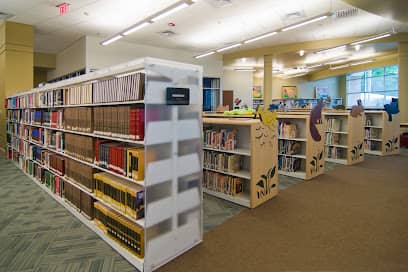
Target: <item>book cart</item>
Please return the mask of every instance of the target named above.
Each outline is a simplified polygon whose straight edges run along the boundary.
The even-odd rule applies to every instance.
[[[250,208],[254,208],[278,194],[277,151],[277,141],[276,126],[266,126],[260,120],[242,116],[233,118],[221,115],[203,118],[204,132],[204,166],[203,191],[208,194]]]
[[[399,154],[400,150],[400,114],[393,114],[390,122],[388,113],[382,110],[365,110],[365,121],[364,128],[365,132],[364,137],[364,152],[367,154],[378,155],[382,156],[387,155]]]
[[[279,123],[278,132],[278,158],[279,174],[307,180],[324,173],[324,134],[323,123],[321,119],[315,120],[313,122],[313,129],[315,128],[317,132],[320,136],[320,140],[316,140],[312,138],[310,122],[311,116],[311,111],[295,111],[291,112],[278,112],[278,119]]]
[[[74,78],[54,83],[6,98],[6,106],[8,110],[7,147],[8,158],[13,160],[38,185],[125,258],[140,271],[152,271],[198,244],[202,241],[202,125],[201,114],[202,92],[202,69],[198,66],[149,58],[144,58]],[[22,119],[23,111],[28,109],[37,110],[41,108],[51,110],[84,107],[99,108],[107,105],[136,105],[144,110],[144,117],[143,121],[144,139],[133,139],[116,137],[112,133],[104,135],[94,133],[91,128],[88,132],[70,131],[63,125],[53,127],[46,124],[23,123]],[[139,148],[145,153],[144,157],[132,158],[130,166],[139,171],[144,167],[144,179],[135,179],[99,165],[94,160],[90,161],[67,153],[64,141],[68,135],[86,136],[94,143],[99,140],[107,140]],[[102,180],[107,173],[115,179],[115,184],[121,188],[121,199],[125,195],[134,201],[136,196],[144,202],[136,204],[141,208],[136,215],[124,211],[123,206],[98,195],[98,182],[91,180],[92,185],[89,189],[57,170],[58,167],[41,163],[36,156],[46,152],[59,157],[59,162],[70,159],[83,166],[93,169],[95,179]],[[144,97],[139,95],[137,99],[125,99],[119,96],[127,86],[111,84],[115,80],[135,73],[144,74],[144,81],[126,83],[131,92],[124,96],[132,98],[136,91],[133,87],[143,91]],[[33,131],[39,127],[62,134],[59,148],[34,140]],[[68,105],[66,96],[57,106],[52,93],[56,90],[66,90],[66,88],[77,88],[79,96],[75,104],[72,99]],[[101,84],[105,102],[95,102],[96,84]],[[47,92],[52,94],[46,105],[39,106],[38,98]],[[139,187],[138,196],[130,195],[135,187]],[[91,99],[85,103],[82,98],[90,95]],[[118,231],[111,226],[118,226],[122,227]],[[144,84],[141,89],[137,84]]]
[[[354,118],[350,113],[350,111],[334,110],[328,110],[324,112],[325,144],[325,161],[346,165],[350,165],[364,161],[364,118],[365,120],[364,113],[358,115]]]

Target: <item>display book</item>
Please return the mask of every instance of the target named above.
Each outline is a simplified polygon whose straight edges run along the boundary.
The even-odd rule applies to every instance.
[[[7,139],[8,158],[14,160],[32,179],[124,257],[140,271],[152,271],[202,241],[202,197],[201,182],[202,172],[201,155],[202,151],[201,92],[202,69],[198,66],[149,58],[145,58],[38,88],[7,98],[6,105],[8,110]],[[50,108],[44,112],[61,111],[62,121],[54,127],[48,125],[43,113],[34,121],[31,117],[31,111]],[[179,89],[189,93],[188,100],[179,105],[172,105],[174,101],[166,99],[169,93]],[[44,140],[46,131],[62,133],[63,140],[58,149]],[[122,120],[120,110],[107,108],[130,106],[128,122]],[[80,122],[70,110],[65,116],[65,109],[92,109],[89,114],[77,114]],[[139,121],[133,119],[130,112],[135,107],[144,114]],[[57,97],[43,92],[62,93],[62,99],[39,100],[40,97]],[[75,87],[77,97],[66,100],[66,92]],[[105,108],[109,118],[98,119],[101,108]],[[119,84],[118,78],[127,83],[124,87]],[[127,81],[127,76],[140,79]],[[145,122],[133,128],[135,122]],[[95,95],[101,90],[101,96]]]
[[[319,106],[315,106],[311,111],[293,112],[278,112],[278,166],[279,174],[285,175],[307,180],[324,173],[324,150],[325,136],[324,132],[321,112],[323,105]]]
[[[363,144],[364,140],[364,110],[356,112],[353,110],[333,110],[329,109],[324,111],[325,150],[325,160],[329,162],[350,165],[364,161],[364,148]]]
[[[277,152],[277,144],[276,125],[272,126],[265,125],[258,119],[248,118],[229,118],[225,116],[221,117],[203,117],[204,131],[204,146],[203,189],[205,193],[227,200],[246,207],[254,208],[277,195],[278,191]]]
[[[364,137],[364,151],[366,154],[377,155],[386,155],[399,154],[400,150],[400,113],[390,114],[383,110],[365,110]]]

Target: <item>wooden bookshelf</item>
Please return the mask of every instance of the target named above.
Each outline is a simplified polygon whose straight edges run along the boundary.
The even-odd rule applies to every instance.
[[[350,111],[340,110],[328,110],[324,112],[325,147],[325,160],[329,162],[337,163],[346,165],[350,165],[364,161],[364,149],[363,145],[364,137],[364,112],[356,117],[351,116]]]
[[[392,115],[392,121],[388,121],[388,113],[384,111],[380,110],[365,110],[365,122],[364,127],[365,131],[364,138],[364,152],[367,154],[383,156],[384,155],[388,155],[399,154],[400,150],[400,113]]]
[[[277,148],[277,141],[276,126],[269,127],[264,125],[259,119],[245,118],[207,118],[203,118],[204,130],[204,152],[213,152],[204,155],[204,183],[203,181],[204,192],[219,198],[250,208],[254,208],[277,195],[278,191]],[[236,131],[236,143],[233,148],[223,148],[222,145],[207,143],[210,129],[215,133],[221,129],[229,132]],[[231,154],[239,156],[241,169],[237,170],[233,170],[219,169],[219,167],[210,163],[212,157],[222,158]],[[218,189],[216,180],[221,179],[226,179],[226,177],[239,177],[243,185],[243,191],[238,193],[227,191],[227,193]],[[222,175],[222,177],[213,175],[206,177],[207,172],[214,172]]]
[[[58,202],[98,235],[140,271],[152,271],[193,247],[202,241],[202,191],[201,184],[202,162],[202,122],[200,114],[202,102],[201,91],[202,69],[198,66],[150,58],[145,58],[33,89],[7,98],[6,104],[9,118],[7,122],[7,157],[12,160],[38,185],[48,193]],[[100,134],[93,131],[96,116],[92,116],[92,124],[88,132],[65,128],[66,118],[62,117],[63,122],[56,127],[44,122],[27,122],[23,120],[27,116],[25,111],[50,111],[58,109],[64,112],[69,108],[91,107],[93,109],[100,107],[115,107],[121,105],[136,105],[143,108],[143,122],[144,140],[135,140]],[[99,173],[108,173],[121,181],[122,186],[138,186],[142,188],[144,216],[137,218],[104,197],[97,196],[94,190],[50,167],[46,159],[38,157],[34,150],[41,150],[40,154],[52,154],[70,161]],[[114,144],[143,148],[145,156],[142,161],[144,166],[144,180],[134,180],[126,174],[121,174],[107,167],[103,167],[95,161],[68,154],[66,139],[67,135],[91,138],[93,143],[98,139],[109,140]],[[139,241],[144,252],[140,256],[128,249],[120,240],[108,234],[107,227],[101,228],[101,222],[95,220],[94,201],[132,230],[142,229]],[[121,98],[114,100],[120,93],[132,97],[138,87],[131,87],[127,92],[118,85],[106,85],[103,99],[110,101],[92,103],[95,92],[94,82],[100,83],[112,79],[125,77],[137,73],[145,73],[146,79],[143,83],[143,97],[127,101]],[[80,101],[83,95],[89,101],[83,102],[67,103],[65,98],[56,105],[52,94],[46,102],[37,100],[49,93],[53,94],[71,88],[79,88],[76,99]],[[167,88],[185,88],[189,90],[190,96],[188,105],[169,105],[166,96]],[[75,188],[75,198],[82,199],[82,194],[91,200],[92,215],[86,214],[81,206],[68,199],[67,187]],[[42,138],[38,141],[32,132],[37,129],[62,135],[61,145],[51,145]],[[52,187],[43,185],[42,173],[50,173],[52,180]],[[138,86],[143,81],[135,81],[125,86]],[[119,135],[119,127],[109,133]],[[179,218],[183,218],[183,224],[179,224]],[[58,182],[56,178],[61,179],[61,188]],[[167,77],[164,82],[161,77]],[[125,132],[125,126],[120,128]],[[91,154],[96,159],[96,153]],[[90,181],[95,185],[95,179]],[[185,83],[179,84],[180,80]]]
[[[323,173],[324,173],[324,145],[325,137],[323,125],[321,120],[315,126],[321,137],[321,141],[316,141],[312,138],[310,130],[310,111],[297,111],[293,112],[279,112],[278,115],[279,126],[278,137],[278,156],[279,174],[307,180],[311,179]],[[291,133],[288,129],[292,128],[296,128]]]

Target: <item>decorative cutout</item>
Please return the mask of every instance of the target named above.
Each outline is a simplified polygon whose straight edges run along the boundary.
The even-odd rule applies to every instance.
[[[277,185],[278,184],[274,183],[271,184],[272,179],[275,175],[276,170],[276,166],[272,167],[274,168],[269,169],[266,175],[261,175],[260,178],[260,180],[255,184],[259,187],[257,191],[257,196],[259,200],[262,197],[264,197],[270,194],[272,189],[276,187]]]
[[[313,139],[313,140],[318,142],[321,141],[321,136],[317,127],[315,126],[322,124],[322,115],[321,113],[324,106],[324,104],[322,100],[319,100],[317,104],[315,105],[311,111],[310,116],[310,132]]]
[[[361,157],[363,156],[364,152],[363,147],[363,143],[361,143],[353,147],[352,151],[351,149],[352,157],[351,155],[352,161],[356,161],[357,160]]]
[[[258,115],[263,124],[267,126],[276,126],[276,122],[278,114],[274,111],[265,110],[264,107],[258,106],[257,110],[255,114],[255,119]]]
[[[355,118],[359,116],[362,116],[362,114],[364,111],[364,107],[363,107],[361,99],[358,99],[357,101],[357,105],[353,105],[350,112],[350,115]]]
[[[255,127],[255,138],[258,143],[262,146],[263,146],[267,143],[269,146],[273,146],[274,142],[274,140],[276,136],[273,132],[274,131],[272,127],[265,126],[261,124],[260,124]]]
[[[393,137],[389,140],[386,142],[385,147],[386,147],[385,150],[387,152],[392,152],[399,149],[399,138],[394,136],[395,137]]]
[[[396,98],[392,98],[392,100],[390,104],[388,104],[384,105],[384,109],[388,114],[388,121],[391,122],[392,122],[392,116],[393,114],[397,114],[401,111],[399,111],[398,103],[398,99]]]
[[[313,156],[313,160],[311,161],[309,167],[311,174],[316,173],[318,173],[321,168],[323,168],[323,151],[322,151],[315,156]]]

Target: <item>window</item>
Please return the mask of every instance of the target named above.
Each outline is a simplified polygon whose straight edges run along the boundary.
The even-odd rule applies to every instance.
[[[370,108],[382,108],[386,104],[390,102],[392,98],[398,98],[398,65],[374,68],[369,70],[347,74],[346,78],[347,108],[357,104],[357,100],[361,99],[365,107]]]

